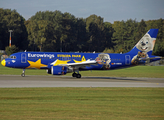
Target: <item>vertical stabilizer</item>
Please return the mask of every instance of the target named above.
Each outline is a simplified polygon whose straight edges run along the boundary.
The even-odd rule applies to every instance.
[[[156,38],[158,33],[158,29],[150,29],[139,41],[133,48],[129,53],[132,54],[138,54],[136,53],[141,52],[143,54],[147,55],[151,55],[154,48],[155,42],[156,42]]]
[[[153,51],[156,40],[157,35],[158,33],[158,29],[150,29],[139,41],[134,47],[128,54],[133,55],[131,56],[132,58],[131,63],[134,65],[139,64],[137,63],[142,62],[139,60],[148,60],[149,58],[149,56],[151,56]]]

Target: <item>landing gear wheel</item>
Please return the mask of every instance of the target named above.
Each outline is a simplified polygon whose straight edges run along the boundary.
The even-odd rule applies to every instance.
[[[25,77],[25,69],[23,69],[21,76],[24,77]]]
[[[25,77],[25,73],[22,73],[21,76],[24,77]]]
[[[74,72],[72,75],[72,77],[76,77],[78,75]]]
[[[77,74],[76,77],[77,78],[81,78],[81,74]]]

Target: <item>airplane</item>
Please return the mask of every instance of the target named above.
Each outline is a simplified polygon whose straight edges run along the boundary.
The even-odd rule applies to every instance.
[[[18,68],[23,69],[21,76],[24,77],[25,75],[25,69],[30,69],[34,68],[39,69],[46,69],[48,74],[57,75],[64,75],[68,73],[73,73],[71,77],[81,78],[81,73],[80,75],[79,71],[92,70],[110,70],[130,67],[142,64],[153,62],[161,59],[163,57],[152,55],[153,50],[158,32],[158,29],[150,29],[139,41],[133,48],[132,50],[128,52],[123,54],[109,53],[79,53],[59,52],[21,52],[15,53],[11,55],[7,58],[1,61],[1,64],[4,66],[14,68]]]

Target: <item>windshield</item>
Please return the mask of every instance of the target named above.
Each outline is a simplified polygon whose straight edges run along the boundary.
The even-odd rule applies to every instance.
[[[16,56],[11,56],[8,58],[15,59],[16,59]]]

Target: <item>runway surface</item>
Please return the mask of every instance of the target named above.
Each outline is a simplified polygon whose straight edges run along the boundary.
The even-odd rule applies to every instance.
[[[80,79],[75,78],[67,76],[28,76],[24,77],[11,75],[0,75],[0,88],[12,88],[31,87],[164,87],[164,78],[136,78],[114,77],[83,77]]]

